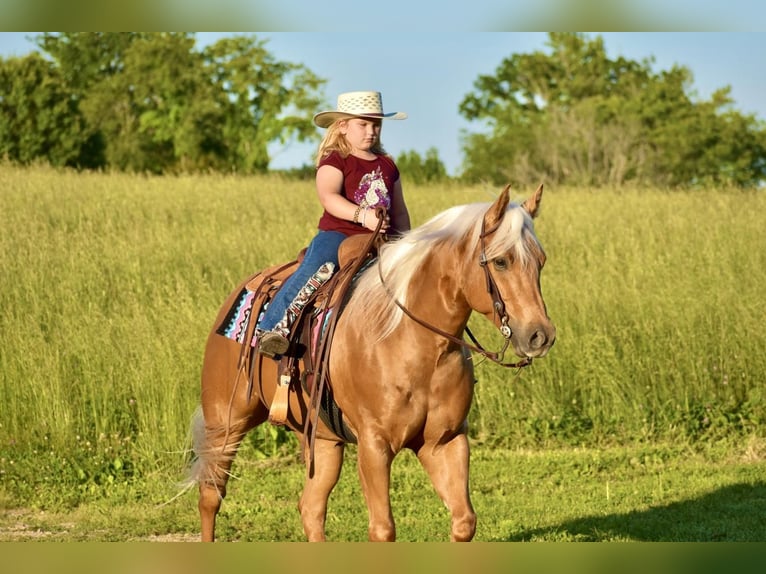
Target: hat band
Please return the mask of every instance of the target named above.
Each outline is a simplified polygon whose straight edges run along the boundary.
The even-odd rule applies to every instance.
[[[347,115],[364,116],[368,116],[383,117],[384,113],[376,112],[351,111],[338,110],[338,113],[349,114]]]

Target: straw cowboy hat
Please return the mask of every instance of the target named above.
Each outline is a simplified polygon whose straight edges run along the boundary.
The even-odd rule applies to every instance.
[[[383,113],[382,98],[380,92],[368,91],[359,91],[340,94],[337,99],[337,110],[323,111],[316,114],[313,119],[316,126],[324,128],[328,127],[336,120],[340,118],[361,117],[379,119],[394,119],[399,120],[407,118],[407,113],[401,112]]]

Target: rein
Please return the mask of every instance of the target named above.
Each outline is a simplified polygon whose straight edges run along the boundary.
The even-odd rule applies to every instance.
[[[488,292],[493,300],[493,309],[501,318],[501,325],[500,330],[504,338],[503,348],[498,352],[487,351],[479,342],[466,325],[465,331],[474,344],[469,344],[461,338],[456,337],[421,319],[415,315],[400,302],[396,298],[384,281],[380,255],[378,255],[378,274],[382,285],[393,302],[407,316],[420,325],[458,345],[468,349],[503,367],[510,368],[522,368],[532,363],[532,358],[526,357],[519,361],[514,363],[503,362],[503,357],[510,343],[512,331],[508,323],[508,316],[505,310],[505,306],[496,284],[488,268],[485,250],[485,237],[495,231],[499,224],[487,231],[484,230],[484,221],[482,221],[482,230],[480,236],[481,243],[480,266],[484,269]]]
[[[314,451],[322,393],[329,377],[329,359],[332,341],[335,329],[340,313],[335,311],[330,316],[319,344],[312,358],[312,364],[318,366],[317,370],[312,379],[310,387],[310,401],[305,417],[303,435],[308,444],[309,468],[309,476],[314,476]],[[379,207],[376,211],[379,217],[377,227],[370,236],[364,247],[362,255],[353,262],[346,276],[342,278],[337,274],[330,280],[336,282],[332,289],[342,293],[338,300],[342,302],[347,291],[359,270],[365,262],[372,247],[382,240],[381,230],[386,211]],[[323,321],[329,308],[325,307],[320,314],[320,325]],[[330,305],[329,297],[325,305]]]

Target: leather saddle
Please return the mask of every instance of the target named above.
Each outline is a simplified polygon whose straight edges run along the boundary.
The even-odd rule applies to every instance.
[[[318,415],[331,430],[346,442],[356,442],[356,438],[343,422],[342,414],[332,398],[332,391],[326,368],[335,325],[340,314],[349,289],[359,270],[376,257],[379,238],[375,233],[350,236],[341,243],[338,254],[339,264],[333,276],[316,290],[291,325],[289,350],[280,358],[276,391],[270,407],[269,419],[272,424],[283,425],[287,417],[289,390],[298,383],[310,398],[308,414]],[[245,341],[251,341],[261,309],[276,293],[281,285],[297,268],[305,253],[304,248],[294,262],[269,268],[251,278],[245,288],[255,294]],[[249,344],[243,344],[239,367],[254,361],[257,355],[257,342],[255,349]],[[305,431],[316,430],[316,421],[307,415]]]

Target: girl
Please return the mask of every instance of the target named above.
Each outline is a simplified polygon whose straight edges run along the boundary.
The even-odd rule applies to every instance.
[[[289,345],[288,337],[291,318],[287,311],[303,288],[327,279],[338,264],[338,249],[342,241],[350,235],[373,232],[379,223],[374,209],[381,206],[387,210],[386,220],[382,222],[381,230],[392,235],[410,230],[410,217],[404,201],[399,171],[394,161],[384,150],[380,140],[382,119],[405,119],[408,115],[402,112],[383,114],[382,99],[380,92],[350,92],[338,95],[336,110],[320,112],[313,117],[316,126],[328,129],[318,149],[316,164],[316,187],[319,200],[324,210],[318,224],[318,232],[309,245],[302,263],[284,283],[268,307],[259,325],[259,350],[262,354],[272,357],[286,353]]]

